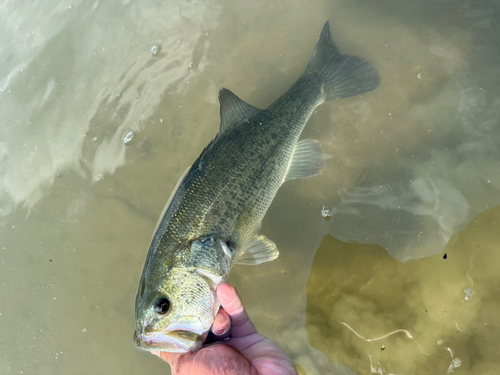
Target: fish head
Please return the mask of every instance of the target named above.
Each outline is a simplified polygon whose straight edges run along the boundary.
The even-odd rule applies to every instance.
[[[154,350],[174,352],[184,352],[195,351],[200,348],[210,329],[218,306],[213,288],[207,284],[202,276],[191,270],[173,268],[165,278],[161,286],[156,291],[152,291],[146,295],[136,309],[136,329],[134,337],[134,344],[138,347],[145,350]]]
[[[216,296],[216,290],[222,279],[216,272],[204,266],[203,259],[197,254],[206,253],[208,245],[213,242],[201,242],[203,238],[187,245],[186,256],[175,262],[159,280],[145,271],[142,277],[136,302],[136,328],[134,336],[134,345],[142,350],[175,352],[180,353],[198,350],[202,345],[210,329],[219,307],[219,303]],[[201,253],[194,252],[196,250],[201,250]]]

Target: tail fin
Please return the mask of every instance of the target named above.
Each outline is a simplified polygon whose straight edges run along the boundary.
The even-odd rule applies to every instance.
[[[379,85],[379,77],[376,71],[370,63],[363,59],[356,56],[351,56],[342,54],[331,40],[329,22],[327,21],[324,26],[312,56],[302,76],[317,75],[322,83],[322,92],[325,96],[323,100],[328,101],[357,95],[366,92],[374,90]]]

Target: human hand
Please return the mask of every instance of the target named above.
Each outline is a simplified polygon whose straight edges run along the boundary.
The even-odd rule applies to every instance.
[[[228,284],[223,283],[218,288],[217,293],[221,306],[212,326],[212,331],[218,341],[211,345],[205,346],[193,353],[176,353],[153,351],[151,352],[170,364],[173,375],[179,375],[297,375],[297,372],[288,356],[271,340],[259,334],[249,318],[235,289]]]

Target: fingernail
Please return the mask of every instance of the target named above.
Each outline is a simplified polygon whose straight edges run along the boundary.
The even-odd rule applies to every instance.
[[[215,317],[214,322],[212,328],[213,333],[217,335],[220,335],[224,333],[224,328],[225,318],[221,315],[219,314]]]

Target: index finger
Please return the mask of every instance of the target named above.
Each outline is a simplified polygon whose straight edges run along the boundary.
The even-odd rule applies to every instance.
[[[217,295],[220,303],[231,319],[231,336],[234,338],[238,338],[250,335],[257,332],[255,327],[248,316],[245,310],[241,300],[235,289],[231,285],[224,283],[217,288]]]

